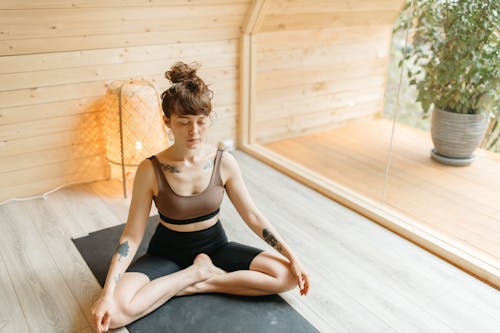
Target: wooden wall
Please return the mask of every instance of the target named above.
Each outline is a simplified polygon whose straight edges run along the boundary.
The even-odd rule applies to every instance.
[[[236,140],[239,102],[240,48],[241,28],[256,3],[259,9],[258,30],[252,33],[255,98],[252,108],[252,131],[257,142],[267,142],[343,125],[354,120],[372,117],[381,111],[392,23],[400,10],[403,0],[111,0],[104,1],[91,0],[2,0],[0,4],[0,135],[0,200],[38,194],[64,184],[102,179],[109,176],[102,133],[103,97],[109,81],[139,78],[153,81],[160,92],[169,85],[163,74],[177,60],[202,62],[200,74],[214,89],[214,109],[218,117],[209,139],[212,144],[223,139]]]
[[[10,198],[39,194],[64,184],[102,179],[108,176],[102,133],[102,101],[108,81],[124,79],[141,78],[153,81],[161,93],[169,84],[163,76],[166,69],[176,61],[198,61],[203,64],[199,75],[210,83],[214,93],[214,109],[218,116],[209,141],[215,142],[221,139],[235,139],[238,96],[238,71],[240,27],[251,0],[73,0],[1,0],[0,5],[0,140],[0,201]]]
[[[343,126],[351,122],[374,117],[382,112],[392,26],[403,5],[403,0],[274,0],[266,2],[261,26],[253,37],[256,73],[255,105],[252,109],[252,131],[257,142],[264,143]]]

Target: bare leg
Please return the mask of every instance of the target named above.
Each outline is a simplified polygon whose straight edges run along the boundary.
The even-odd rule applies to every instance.
[[[111,315],[111,328],[121,327],[135,320],[144,316],[157,308],[182,290],[191,285],[205,280],[216,274],[220,274],[221,270],[215,267],[211,262],[210,258],[205,254],[200,254],[196,258],[191,266],[180,271],[161,277],[149,282],[142,283],[142,285],[138,285],[133,279],[137,280],[137,276],[132,275],[140,273],[126,273],[128,277],[124,276],[115,290],[115,298],[116,308]],[[139,286],[135,291],[129,289]]]
[[[256,296],[273,294],[283,292],[291,289],[296,285],[296,281],[289,270],[288,261],[276,255],[267,252],[263,252],[256,257],[252,262],[249,270],[243,270],[227,273],[220,269],[210,278],[200,282],[193,284],[178,292],[177,296],[187,295],[201,293],[225,293],[239,295]]]

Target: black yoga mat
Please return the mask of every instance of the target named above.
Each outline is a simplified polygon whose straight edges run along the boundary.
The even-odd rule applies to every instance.
[[[227,332],[270,333],[284,332],[289,333],[305,333],[318,331],[278,295],[252,297],[221,294],[198,294],[173,298],[148,315],[128,325],[128,330],[133,333],[145,332],[167,332],[171,333],[182,332],[197,332],[223,333]],[[84,237],[73,239],[75,245],[99,282],[103,286],[112,256],[125,224],[94,232]],[[136,258],[145,253],[150,239],[159,220],[158,216],[153,216],[149,220],[144,239],[137,253]]]

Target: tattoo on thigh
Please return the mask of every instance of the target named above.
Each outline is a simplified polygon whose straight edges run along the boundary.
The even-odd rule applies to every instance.
[[[129,248],[128,241],[124,241],[126,242],[119,244],[118,248],[117,246],[116,253],[120,254],[119,255],[119,261],[121,261],[122,256],[123,258],[127,256],[129,251]]]
[[[263,231],[263,237],[265,241],[278,251],[280,252],[282,251],[282,247],[281,245],[272,233],[272,232],[264,228]]]

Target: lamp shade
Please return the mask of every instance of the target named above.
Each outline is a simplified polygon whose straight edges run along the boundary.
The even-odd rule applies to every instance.
[[[152,84],[146,81],[113,81],[107,86],[105,119],[104,124],[106,143],[106,152],[108,161],[112,164],[124,166],[136,166],[144,159],[159,152],[168,146],[168,138],[165,125],[162,119],[158,93]]]

